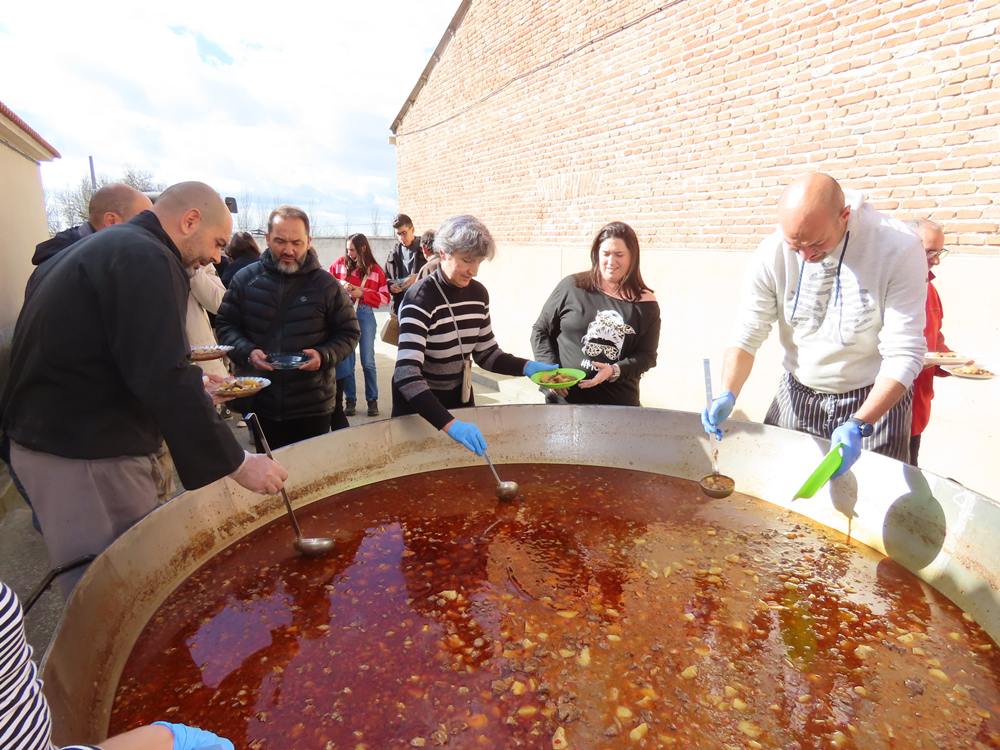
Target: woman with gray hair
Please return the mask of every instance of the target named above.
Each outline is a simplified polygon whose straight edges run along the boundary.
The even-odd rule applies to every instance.
[[[508,375],[529,375],[557,368],[557,364],[534,362],[502,352],[493,337],[489,311],[489,296],[485,287],[474,279],[483,260],[493,259],[496,245],[487,228],[474,216],[460,215],[446,220],[436,232],[433,245],[441,263],[433,273],[417,282],[406,292],[399,309],[399,345],[393,380],[393,417],[416,413],[479,456],[486,452],[486,441],[477,425],[455,419],[448,409],[474,405],[471,383],[472,360],[485,370]]]

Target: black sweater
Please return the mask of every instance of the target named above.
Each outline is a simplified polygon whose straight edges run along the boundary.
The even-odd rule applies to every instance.
[[[151,211],[144,211],[130,221],[93,234],[44,263],[44,273],[22,309],[15,329],[9,377],[0,404],[0,421],[9,437],[26,448],[68,458],[88,460],[155,453],[165,437],[185,488],[201,487],[237,469],[245,455],[204,391],[201,369],[191,364],[184,324],[190,285],[178,250]]]
[[[280,272],[268,248],[259,260],[245,267],[232,278],[217,315],[215,326],[219,343],[235,346],[230,356],[241,374],[267,377],[273,384],[254,395],[254,409],[270,419],[284,420],[328,414],[334,410],[336,392],[335,365],[351,354],[360,337],[360,329],[353,306],[338,281],[320,266],[315,250],[310,249],[300,269],[291,275]],[[249,364],[249,355],[256,348],[268,354],[297,352],[308,348],[318,350],[322,361],[320,370],[311,372],[298,370],[258,371]]]
[[[623,405],[639,406],[639,381],[642,374],[655,366],[661,324],[659,304],[655,301],[633,303],[611,297],[600,292],[581,289],[576,284],[575,276],[568,276],[558,284],[546,302],[532,330],[532,347],[536,361],[559,362],[561,366],[582,369],[591,377],[596,373],[593,362],[618,363],[621,373],[618,380],[587,389],[571,388],[565,399],[571,403]]]

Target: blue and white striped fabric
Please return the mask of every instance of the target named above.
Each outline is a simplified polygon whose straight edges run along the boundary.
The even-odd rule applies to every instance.
[[[32,650],[25,640],[22,608],[14,592],[0,580],[0,747],[4,750],[51,750],[51,719],[48,705],[42,692],[42,683],[37,674],[37,667],[31,658]],[[74,745],[64,750],[99,750],[92,745],[80,746]]]

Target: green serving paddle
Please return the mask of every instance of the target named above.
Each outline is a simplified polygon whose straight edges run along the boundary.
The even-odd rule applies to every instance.
[[[793,499],[806,498],[812,498],[819,489],[826,484],[841,465],[843,460],[840,443],[836,443],[830,450],[796,493]]]

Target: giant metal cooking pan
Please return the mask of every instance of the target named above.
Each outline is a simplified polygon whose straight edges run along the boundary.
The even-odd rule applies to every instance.
[[[794,432],[747,423],[733,423],[720,451],[723,470],[737,479],[738,490],[797,511],[844,532],[899,561],[970,613],[996,641],[1000,639],[1000,505],[955,483],[874,454],[863,455],[851,474],[830,484],[812,499],[789,502],[794,492],[829,447],[824,442]],[[61,743],[102,740],[119,674],[138,634],[155,609],[184,578],[224,547],[284,512],[277,497],[263,498],[226,481],[176,497],[127,532],[93,563],[69,602],[43,665],[44,688],[53,710],[56,740]],[[553,462],[625,467],[695,479],[709,472],[708,444],[696,414],[661,410],[620,407],[526,405],[486,407],[459,416],[477,421],[488,441],[495,462]],[[415,416],[376,422],[316,438],[278,451],[278,459],[289,469],[291,499],[298,506],[358,485],[428,470],[477,464],[479,460]]]

